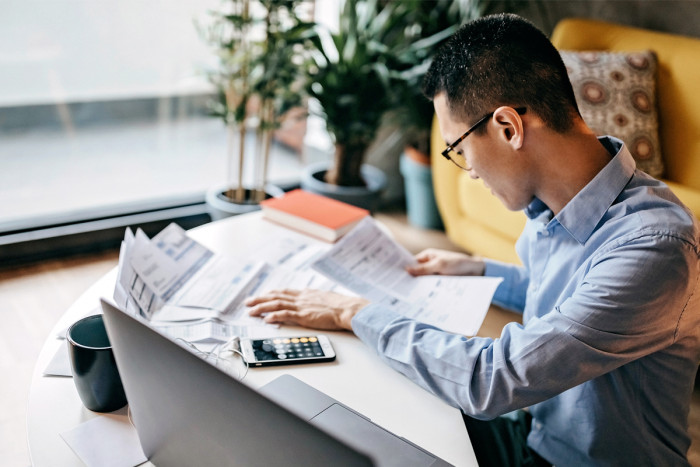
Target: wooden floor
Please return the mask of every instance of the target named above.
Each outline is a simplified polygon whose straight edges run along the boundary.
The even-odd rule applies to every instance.
[[[75,299],[93,283],[117,264],[117,252],[108,252],[85,257],[47,261],[41,264],[0,272],[0,370],[0,465],[18,467],[30,466],[30,460],[26,443],[26,407],[29,387],[36,358],[53,325]],[[388,226],[399,242],[415,253],[428,246],[449,249],[457,249],[441,232],[418,229],[407,225],[404,214],[378,214],[378,218]],[[693,401],[690,424],[693,443],[690,454],[691,465],[700,467],[700,391],[696,389]],[[506,312],[491,312],[487,317],[479,334],[494,337],[498,335],[503,325],[516,316]]]
[[[30,460],[26,440],[26,409],[29,387],[36,359],[50,331],[59,318],[79,295],[117,264],[118,252],[109,252],[86,257],[48,261],[38,265],[0,272],[0,364],[0,454],[0,465],[17,467],[30,466]]]

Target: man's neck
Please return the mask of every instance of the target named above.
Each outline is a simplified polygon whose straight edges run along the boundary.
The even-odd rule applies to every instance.
[[[597,138],[593,132],[582,122],[564,135],[547,129],[542,129],[539,135],[534,135],[538,138],[538,147],[544,148],[537,154],[539,181],[538,185],[539,189],[535,195],[542,201],[557,215],[570,200],[577,194],[604,168],[611,159],[611,155]]]

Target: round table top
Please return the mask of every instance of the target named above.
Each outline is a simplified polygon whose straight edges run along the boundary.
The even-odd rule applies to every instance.
[[[330,363],[284,367],[250,368],[243,382],[254,387],[262,386],[283,373],[289,373],[363,414],[390,431],[405,438],[453,464],[461,466],[478,465],[459,410],[451,407],[385,365],[375,353],[349,332],[323,332],[329,336],[337,354],[337,361]],[[80,317],[99,312],[99,297],[112,297],[117,274],[116,267],[84,292],[57,322],[43,347],[36,363],[30,388],[27,418],[28,442],[32,462],[35,467],[53,466],[83,466],[80,460],[59,435],[99,415],[82,406],[71,377],[43,376],[44,370],[65,341],[56,337]],[[188,232],[191,237],[216,253],[238,255],[250,251],[266,239],[272,241],[279,236],[303,236],[263,219],[261,213],[257,212],[230,218],[204,225]],[[296,327],[284,326],[277,331],[282,336],[309,332]]]

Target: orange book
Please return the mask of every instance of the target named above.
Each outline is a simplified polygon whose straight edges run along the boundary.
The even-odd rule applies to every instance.
[[[329,242],[333,242],[349,231],[365,217],[369,215],[369,211],[349,204],[299,189],[286,193],[282,198],[271,198],[261,202],[262,211],[265,218],[285,226]]]

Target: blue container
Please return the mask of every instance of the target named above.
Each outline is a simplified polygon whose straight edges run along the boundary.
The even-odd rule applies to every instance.
[[[404,183],[406,199],[408,220],[413,225],[424,228],[437,229],[443,229],[443,224],[436,203],[433,188],[431,167],[420,163],[402,154],[400,160],[400,171],[404,179]]]

